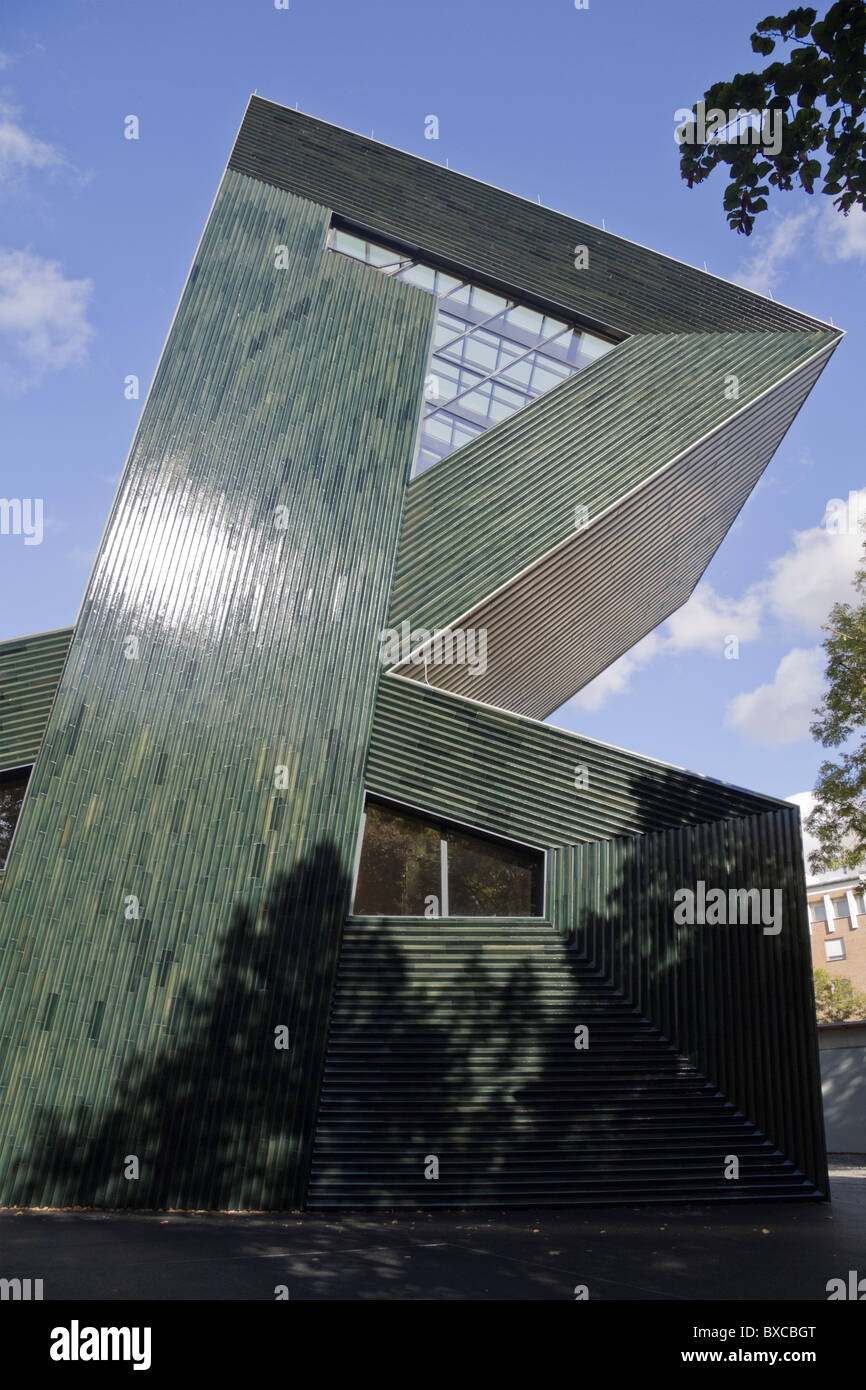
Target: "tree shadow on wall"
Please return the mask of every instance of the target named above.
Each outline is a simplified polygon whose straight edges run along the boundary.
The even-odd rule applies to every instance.
[[[91,1106],[40,1108],[35,1118],[29,1151],[18,1167],[14,1205],[71,1205],[149,1208],[285,1209],[301,1202],[305,1183],[306,1142],[314,1121],[332,971],[348,900],[349,884],[333,844],[323,841],[296,867],[273,882],[258,911],[246,904],[237,906],[210,973],[212,988],[198,1000],[185,988],[175,1009],[170,1041],[156,1055],[140,1050],[121,1069],[112,1103],[94,1126]],[[289,1048],[277,1049],[275,1028],[289,1028]],[[131,1155],[138,1159],[139,1178],[124,1177]]]
[[[666,997],[708,1046],[728,1016],[743,1019],[743,999],[729,1000],[724,970],[698,971],[692,952],[713,945],[702,937],[686,950],[658,928],[647,933],[646,901],[701,873],[723,879],[724,846],[706,861],[702,830],[692,851],[636,867],[634,847],[575,921],[580,949],[567,949],[551,930],[549,955],[497,950],[510,936],[506,923],[493,951],[467,929],[465,951],[423,956],[396,924],[381,923],[352,958],[350,936],[343,951],[315,1159],[314,1188],[333,1205],[352,1207],[352,1198],[444,1205],[491,1199],[503,1205],[562,1200],[590,1192],[614,1201],[638,1164],[649,1184],[700,1149],[713,1160],[710,1181],[720,1188],[728,1133],[710,1141],[719,1101],[699,1095],[661,1037],[649,1038],[639,1015],[665,1019]],[[111,1104],[96,1117],[88,1106],[40,1110],[14,1196],[17,1205],[74,1205],[155,1209],[285,1210],[304,1201],[320,1089],[333,977],[350,889],[334,846],[322,841],[293,871],[273,882],[261,905],[239,905],[214,957],[209,993],[181,996],[170,1035],[157,1056],[140,1050],[122,1068]],[[641,1112],[681,1101],[689,1109],[678,1140],[647,1137]],[[752,994],[762,1029],[774,978],[768,967]],[[655,782],[633,788],[642,805],[657,805],[667,791]],[[583,1054],[574,1048],[575,1025],[589,1023],[592,1046]],[[440,1179],[425,1181],[425,1160],[432,1153],[442,1158]],[[289,1051],[276,1050],[273,1031],[281,1024],[291,1030]],[[122,1176],[129,1155],[139,1159],[138,1180]],[[658,924],[670,917],[669,904],[650,915]],[[678,1026],[664,1031],[683,1046]]]
[[[354,1198],[384,1206],[401,1201],[419,1205],[459,1205],[488,1190],[527,1133],[528,1113],[516,1094],[543,1065],[543,1057],[527,1063],[529,1052],[546,1046],[538,1037],[540,977],[530,961],[518,961],[501,970],[490,965],[490,950],[473,943],[469,927],[462,950],[429,951],[408,940],[399,925],[384,919],[361,950],[373,956],[354,973],[350,948],[342,956],[323,1106],[319,1123],[311,1199],[317,1204],[352,1206]],[[442,1161],[442,1174],[436,1181],[425,1180],[428,1155]],[[434,935],[440,920],[433,918],[426,929]],[[505,938],[511,928],[502,922],[500,929]]]

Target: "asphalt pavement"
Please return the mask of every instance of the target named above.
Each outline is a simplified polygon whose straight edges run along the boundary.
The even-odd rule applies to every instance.
[[[274,1300],[279,1290],[293,1300],[574,1300],[578,1285],[594,1300],[826,1300],[828,1280],[866,1274],[866,1155],[831,1159],[832,1201],[528,1210],[402,1211],[372,1213],[194,1214],[19,1210],[0,1210],[0,1277],[42,1279],[43,1300]]]

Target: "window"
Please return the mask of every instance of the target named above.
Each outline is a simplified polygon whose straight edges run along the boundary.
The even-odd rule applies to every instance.
[[[823,901],[819,901],[808,903],[809,919],[811,923],[822,922],[826,921],[826,913]]]
[[[539,915],[541,909],[543,853],[436,821],[392,804],[370,799],[366,805],[362,844],[352,913],[361,916],[500,916],[529,917]]]
[[[834,913],[835,919],[844,918],[850,917],[850,910],[847,895],[841,897],[832,899]]]
[[[825,941],[825,945],[826,959],[829,961],[846,959],[845,943],[843,939],[837,938],[837,939]]]
[[[4,868],[15,828],[22,805],[29,776],[29,769],[26,773],[0,774],[0,871]]]
[[[857,915],[866,915],[866,895],[862,889],[858,889],[853,893]]]
[[[405,254],[335,227],[330,232],[329,249],[358,260],[433,294],[438,301],[432,355],[426,385],[421,436],[414,469],[416,475],[609,351],[615,344],[583,330],[579,326],[488,290]]]

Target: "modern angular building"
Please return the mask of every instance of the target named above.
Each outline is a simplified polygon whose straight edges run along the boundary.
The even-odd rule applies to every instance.
[[[0,1204],[257,1209],[822,1197],[827,1189],[799,811],[793,806],[559,730],[543,720],[687,600],[841,337],[835,328],[554,211],[256,97],[250,101],[159,364],[74,628],[0,643],[0,770],[5,841],[18,817],[0,894]]]

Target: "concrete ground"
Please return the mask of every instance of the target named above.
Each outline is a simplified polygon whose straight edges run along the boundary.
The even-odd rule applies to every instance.
[[[866,1276],[866,1156],[835,1156],[831,1159],[832,1203],[768,1203],[708,1206],[616,1207],[572,1210],[351,1213],[289,1213],[272,1216],[0,1211],[0,1277],[43,1278],[45,1300],[274,1300],[276,1285],[286,1285],[291,1300],[574,1300],[576,1284],[584,1284],[592,1300],[827,1300],[826,1282],[855,1270]]]

